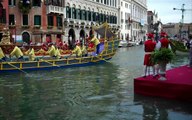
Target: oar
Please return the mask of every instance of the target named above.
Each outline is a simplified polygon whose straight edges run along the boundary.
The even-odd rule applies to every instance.
[[[42,60],[42,61],[54,66],[60,67],[60,66],[54,63],[52,63],[48,61],[44,60]]]
[[[60,67],[60,66],[54,63],[54,64],[48,61],[43,59],[44,57],[44,56],[43,54],[42,60],[40,60],[54,66]]]
[[[97,58],[106,62],[112,63],[111,62],[101,57],[102,58],[98,58],[101,56],[97,55],[99,56],[94,56]]]
[[[16,66],[10,63],[6,63],[13,67],[17,69],[26,74],[29,74]]]
[[[106,60],[103,58],[102,60],[106,61],[104,62],[108,62],[110,61]]]

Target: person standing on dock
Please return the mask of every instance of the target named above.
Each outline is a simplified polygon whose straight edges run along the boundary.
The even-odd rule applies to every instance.
[[[192,68],[192,34],[190,34],[189,37],[189,45],[190,43],[189,48],[190,46],[189,55],[189,67]]]
[[[167,34],[164,32],[162,32],[160,33],[161,39],[160,38],[161,48],[169,48],[170,43],[168,39],[167,38]]]
[[[150,75],[150,67],[154,68],[153,69],[153,76],[155,76],[155,70],[154,65],[151,60],[151,55],[154,50],[155,50],[156,44],[156,42],[152,39],[154,39],[154,35],[152,33],[148,33],[147,36],[148,36],[148,40],[146,42],[145,40],[144,47],[145,54],[144,59],[144,66],[145,64],[144,76],[142,77],[146,77],[148,71],[148,75]]]

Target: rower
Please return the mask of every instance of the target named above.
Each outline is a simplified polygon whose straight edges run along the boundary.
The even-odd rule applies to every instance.
[[[80,45],[79,47],[76,43],[74,48],[75,49],[73,49],[71,54],[70,55],[70,56],[75,53],[76,55],[76,57],[82,57],[82,51],[80,47]]]
[[[6,57],[1,47],[0,48],[0,62],[5,61],[6,61]]]
[[[23,60],[24,60],[23,54],[21,50],[18,46],[15,46],[13,50],[12,51],[9,56],[11,60],[11,57],[15,56],[16,57],[18,61]]]
[[[83,56],[85,57],[88,56],[87,45],[85,44],[83,44],[81,48],[82,53],[82,57]]]
[[[34,50],[30,45],[29,48],[29,49],[24,53],[29,56],[29,61],[34,61],[36,57]]]
[[[59,50],[56,46],[52,44],[47,53],[51,56],[50,57],[56,58],[57,59],[61,59],[61,55]]]

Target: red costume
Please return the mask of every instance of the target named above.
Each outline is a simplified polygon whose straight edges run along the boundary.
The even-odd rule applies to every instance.
[[[168,35],[164,32],[161,32],[161,36],[162,38],[160,40],[161,44],[161,48],[168,48],[169,44],[169,40],[165,37]]]
[[[153,36],[153,34],[148,34],[149,39],[147,41],[146,40],[144,44],[145,48],[145,53],[146,51],[144,58],[144,65],[149,66],[153,66],[153,62],[152,64],[151,60],[150,56],[151,58],[151,53],[155,50],[156,44],[157,43],[152,40]]]

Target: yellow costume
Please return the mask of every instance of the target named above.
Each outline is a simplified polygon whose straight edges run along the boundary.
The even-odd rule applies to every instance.
[[[77,56],[80,57],[82,56],[82,52],[80,47],[76,45],[76,46],[72,52],[72,53],[76,53]]]
[[[60,50],[57,48],[56,47],[55,55],[57,59],[60,59],[61,57]]]
[[[16,46],[15,47],[11,53],[10,52],[10,57],[15,56],[16,58],[20,58],[23,57],[23,54],[20,48]]]
[[[24,53],[29,56],[29,61],[34,61],[36,56],[35,55],[34,49],[32,48],[30,49],[29,49]]]
[[[53,45],[49,48],[48,52],[51,57],[55,57],[56,55],[56,50],[54,45]]]
[[[88,52],[86,47],[87,46],[83,45],[81,51],[82,51],[82,55],[87,55]]]
[[[41,48],[40,50],[35,53],[38,54],[42,55],[46,54],[46,51],[45,50]]]
[[[98,39],[94,36],[91,40],[92,44],[93,42],[96,47],[100,42],[99,39]]]
[[[95,46],[96,55],[99,54],[100,43],[99,39],[98,39],[94,36],[91,40],[92,44],[93,42]]]
[[[5,58],[5,56],[3,51],[0,46],[0,60],[4,58]]]

